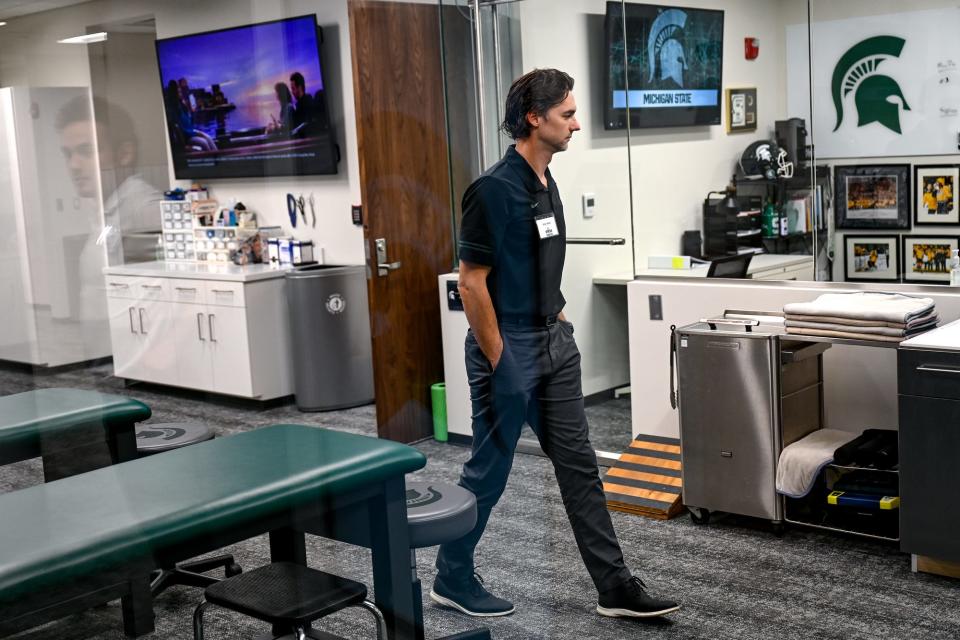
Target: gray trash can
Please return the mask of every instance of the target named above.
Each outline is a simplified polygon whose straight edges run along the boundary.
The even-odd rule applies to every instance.
[[[365,266],[309,265],[293,269],[285,275],[292,346],[294,385],[297,406],[302,411],[322,411],[367,404],[373,401],[374,394],[370,330]]]

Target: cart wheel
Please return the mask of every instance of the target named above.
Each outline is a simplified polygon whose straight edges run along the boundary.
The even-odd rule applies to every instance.
[[[781,521],[782,522],[773,522],[771,526],[772,526],[772,532],[777,538],[781,538],[784,536],[786,528],[785,524]]]
[[[691,519],[696,525],[705,525],[709,523],[710,517],[710,511],[704,508],[688,507]]]
[[[225,567],[225,575],[227,578],[239,575],[242,573],[242,569],[240,565],[236,563],[233,563]]]

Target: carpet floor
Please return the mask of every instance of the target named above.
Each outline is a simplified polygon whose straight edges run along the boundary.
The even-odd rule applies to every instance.
[[[687,517],[659,521],[613,512],[613,519],[629,565],[644,578],[653,593],[678,599],[684,608],[667,619],[642,622],[602,618],[595,613],[596,594],[578,555],[549,461],[533,455],[518,455],[503,499],[495,510],[477,553],[477,567],[490,590],[516,603],[515,615],[485,620],[496,639],[622,639],[635,637],[673,639],[955,639],[960,637],[959,581],[911,572],[909,557],[890,544],[793,527],[781,538],[774,537],[764,523],[732,516],[717,518],[708,526],[695,526]],[[221,436],[273,423],[294,422],[371,435],[377,433],[374,406],[326,413],[299,413],[292,404],[262,408],[150,386],[123,387],[109,364],[40,376],[16,367],[0,368],[0,396],[40,387],[78,387],[131,395],[152,406],[155,422],[203,421]],[[122,639],[118,601],[15,635],[18,640]],[[198,589],[174,586],[155,600],[156,630],[148,639],[191,639],[191,614],[201,595]],[[369,551],[308,536],[309,565],[371,584]],[[427,467],[415,476],[454,482],[469,451],[464,447],[428,441],[416,445],[428,458]],[[207,639],[254,638],[269,631],[263,624],[212,607],[207,615]],[[334,615],[315,626],[347,638],[375,638],[369,615],[354,608]],[[425,601],[426,639],[474,628],[480,623]],[[39,462],[29,461],[0,467],[0,493],[42,482]],[[629,400],[620,399],[588,408],[593,427],[629,424]],[[265,536],[227,548],[247,570],[270,560]],[[418,570],[427,592],[432,581],[435,548],[418,552]]]

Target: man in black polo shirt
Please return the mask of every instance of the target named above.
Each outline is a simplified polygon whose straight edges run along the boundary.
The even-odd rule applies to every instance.
[[[560,287],[565,255],[566,228],[558,188],[547,167],[554,153],[566,150],[573,133],[579,130],[571,76],[551,68],[532,71],[513,82],[507,98],[503,128],[516,142],[501,159],[470,186],[464,196],[460,243],[459,289],[470,326],[466,340],[466,363],[471,392],[473,423],[473,452],[463,469],[460,484],[477,496],[478,520],[474,529],[461,539],[441,546],[437,560],[438,574],[431,592],[432,600],[474,616],[500,616],[514,612],[512,603],[488,593],[474,572],[473,554],[493,509],[503,492],[523,425],[529,423],[552,462],[581,556],[600,594],[597,612],[609,616],[653,617],[679,609],[675,602],[651,598],[640,579],[632,576],[626,565],[607,509],[594,451],[588,437],[581,384],[580,355],[573,336],[573,327],[563,316],[564,299]]]

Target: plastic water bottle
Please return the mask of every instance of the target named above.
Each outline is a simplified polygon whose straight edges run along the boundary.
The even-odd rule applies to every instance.
[[[762,235],[767,238],[779,236],[779,221],[772,201],[768,201],[764,207],[761,216]]]

